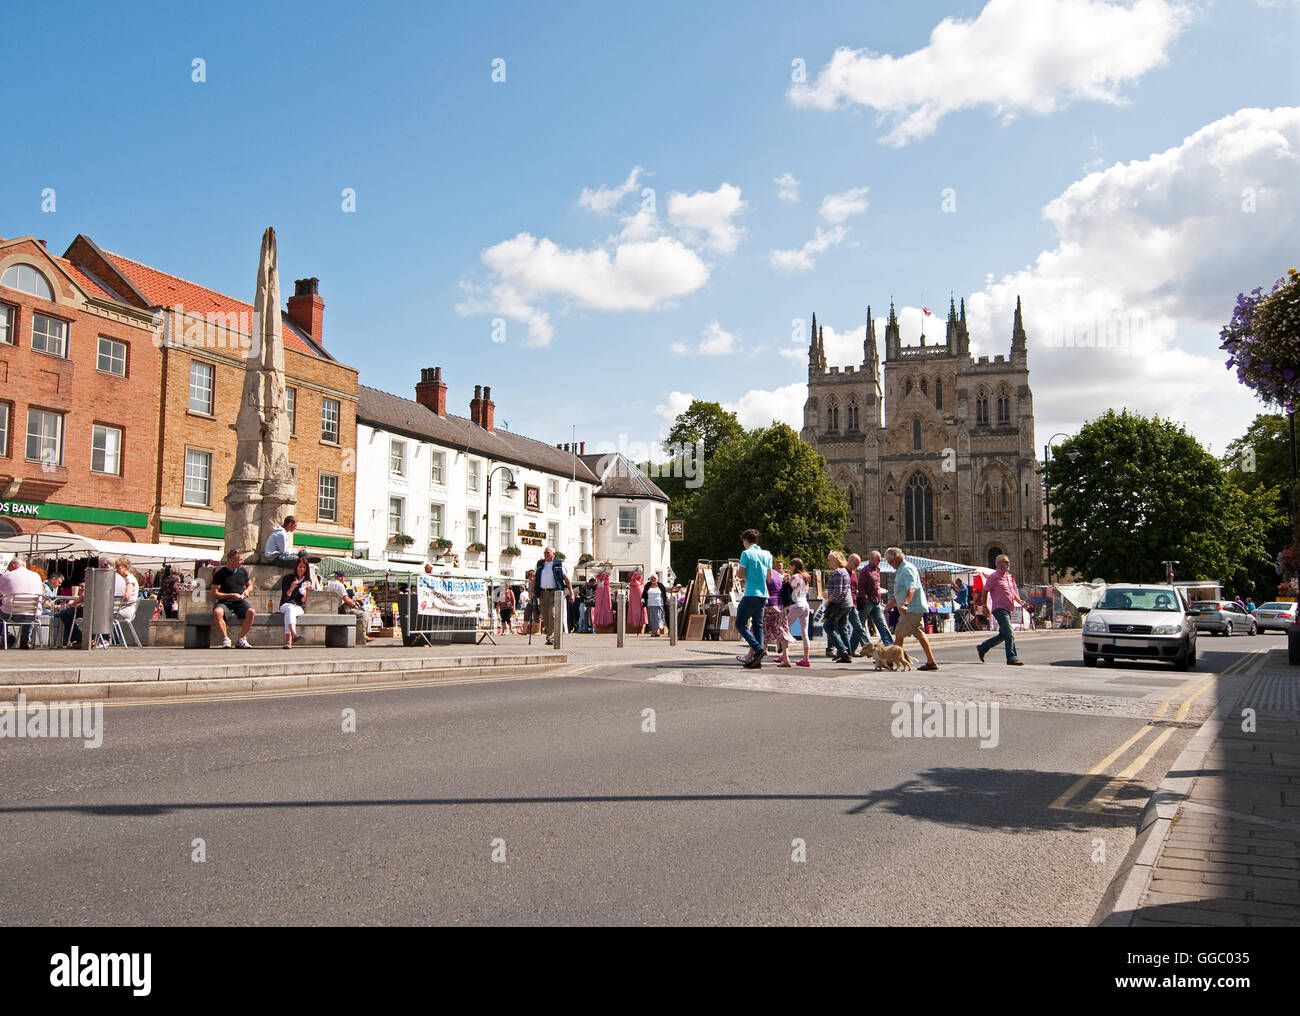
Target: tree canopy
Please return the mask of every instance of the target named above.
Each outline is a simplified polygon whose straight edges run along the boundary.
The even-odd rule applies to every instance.
[[[1049,559],[1058,573],[1072,568],[1085,579],[1101,578],[1107,581],[1158,581],[1164,573],[1162,560],[1180,561],[1175,570],[1178,577],[1218,579],[1230,590],[1245,591],[1252,588],[1252,574],[1272,557],[1264,543],[1264,532],[1278,520],[1274,501],[1250,495],[1232,482],[1220,463],[1181,426],[1171,421],[1112,411],[1084,425],[1076,436],[1059,445],[1046,470],[1052,506]]]

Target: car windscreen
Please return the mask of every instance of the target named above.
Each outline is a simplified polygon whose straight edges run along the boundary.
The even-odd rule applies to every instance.
[[[1133,610],[1144,611],[1177,612],[1179,608],[1176,594],[1170,590],[1109,587],[1096,609],[1107,610]]]
[[[1204,611],[1216,611],[1220,609],[1220,605],[1218,601],[1196,601],[1190,604],[1190,609],[1198,609]]]
[[[1289,603],[1274,602],[1264,604],[1256,609],[1258,610],[1285,611],[1289,611],[1296,605]]]

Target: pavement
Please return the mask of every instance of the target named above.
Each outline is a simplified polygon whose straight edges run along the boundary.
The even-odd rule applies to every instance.
[[[1134,847],[1093,921],[1103,926],[1188,927],[1294,926],[1300,923],[1300,669],[1287,664],[1285,643],[1271,649],[1234,679],[1218,682],[1215,710],[1177,758],[1145,809]]]

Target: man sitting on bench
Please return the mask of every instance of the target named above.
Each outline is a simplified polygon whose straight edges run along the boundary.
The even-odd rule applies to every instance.
[[[248,572],[243,568],[243,553],[236,548],[227,553],[226,566],[217,570],[213,577],[212,593],[214,601],[213,615],[214,621],[222,636],[221,648],[232,648],[226,625],[226,616],[230,615],[241,621],[241,633],[235,645],[243,650],[253,648],[246,638],[254,622],[255,612],[247,598],[253,584]]]

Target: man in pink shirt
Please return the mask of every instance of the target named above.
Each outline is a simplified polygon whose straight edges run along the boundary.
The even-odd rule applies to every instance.
[[[996,570],[984,580],[984,588],[988,598],[988,605],[998,626],[998,634],[978,645],[977,652],[982,663],[986,653],[1000,642],[1005,642],[1006,664],[1015,666],[1024,665],[1017,657],[1010,619],[1012,610],[1016,604],[1028,608],[1028,604],[1019,598],[1017,585],[1009,570],[1010,560],[1008,556],[1002,555],[995,560]]]
[[[44,592],[41,577],[26,567],[24,562],[16,557],[11,560],[5,573],[0,576],[0,612],[7,621],[14,622],[36,621],[35,615],[25,609],[20,613],[15,612],[14,596],[25,595],[40,595]],[[30,641],[32,626],[23,626],[21,630],[19,644],[22,649],[32,648]]]

